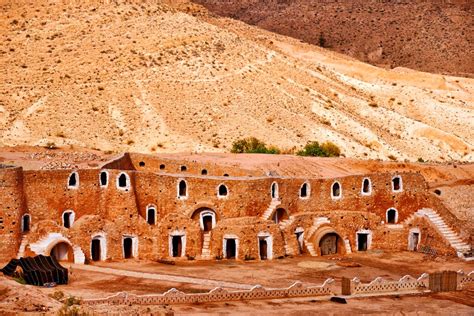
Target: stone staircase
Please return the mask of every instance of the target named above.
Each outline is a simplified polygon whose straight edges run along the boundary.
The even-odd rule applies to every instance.
[[[312,236],[321,225],[325,224],[330,223],[329,219],[326,217],[316,217],[313,222],[313,224],[305,235],[304,245],[305,245],[308,252],[311,256],[317,256],[316,252],[313,245],[309,240],[310,240]]]
[[[441,216],[432,209],[424,208],[415,213],[417,214],[415,215],[427,217],[430,221],[441,234],[445,240],[447,240],[451,247],[455,249],[457,253],[458,257],[470,261],[474,260],[474,257],[468,256],[471,252],[471,246],[462,240],[458,234],[447,225]]]
[[[280,203],[281,205],[281,200],[279,199],[272,199],[272,200],[269,206],[266,211],[265,211],[261,217],[262,219],[269,220],[276,208]]]
[[[21,241],[21,245],[20,243],[19,250],[17,255],[17,259],[21,259],[19,258],[24,257],[24,252],[25,252],[28,241],[27,235],[23,235]]]
[[[203,237],[203,246],[202,250],[201,259],[209,259],[211,258],[210,245],[211,236],[211,232],[204,232]]]
[[[283,230],[294,222],[295,218],[294,216],[290,216],[289,218],[280,222],[279,225],[280,229]]]

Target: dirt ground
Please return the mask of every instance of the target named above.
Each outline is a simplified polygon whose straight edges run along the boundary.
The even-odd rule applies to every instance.
[[[463,270],[467,272],[474,270],[474,263],[462,261],[456,258],[432,258],[422,254],[409,252],[389,253],[376,251],[365,254],[354,254],[345,256],[323,257],[310,257],[306,256],[262,262],[236,262],[228,260],[213,262],[180,261],[173,265],[147,261],[126,260],[93,264],[95,267],[190,277],[197,279],[207,279],[252,285],[260,284],[266,287],[286,287],[299,280],[305,284],[319,285],[328,277],[336,279],[333,286],[337,294],[340,290],[341,277],[359,277],[364,284],[379,276],[391,280],[397,280],[407,274],[417,277],[423,273],[445,270]],[[474,315],[474,286],[464,291],[438,294],[349,299],[347,305],[330,302],[321,298],[306,298],[215,303],[166,306],[103,306],[85,307],[85,310],[97,314],[121,315],[128,314],[165,314],[173,312],[177,315],[200,314],[245,315],[252,314],[263,315],[274,314],[277,308],[280,315],[307,315],[318,314],[329,315],[350,312],[360,314],[412,314],[431,315],[435,314],[448,315]],[[13,283],[16,290],[12,293],[20,299],[15,299],[8,295],[0,299],[0,313],[7,311],[22,311],[23,305],[14,306],[27,293],[35,293],[36,302],[25,310],[30,311],[53,311],[59,307],[49,296],[56,291],[84,299],[104,297],[123,291],[140,295],[161,293],[173,287],[188,293],[207,292],[213,287],[197,284],[169,282],[86,271],[73,267],[69,285],[52,288],[41,288],[20,285],[15,282],[4,278],[0,280],[0,291],[6,293]]]

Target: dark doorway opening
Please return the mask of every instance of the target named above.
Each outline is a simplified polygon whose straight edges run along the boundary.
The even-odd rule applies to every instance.
[[[124,254],[124,258],[127,259],[132,258],[133,256],[133,241],[131,237],[127,237],[123,239]]]
[[[178,192],[180,197],[185,197],[187,194],[187,189],[186,182],[183,180],[182,179],[179,183],[179,192]]]
[[[101,259],[101,243],[99,239],[94,239],[92,240],[91,251],[91,256],[93,261],[100,261]]]
[[[396,177],[392,179],[393,186],[393,190],[395,191],[399,191],[401,188],[401,181],[400,177]]]
[[[308,197],[308,184],[306,183],[304,183],[301,188],[300,191],[300,197],[304,198]]]
[[[77,175],[76,173],[72,173],[69,178],[68,185],[68,186],[73,187],[77,186]]]
[[[65,212],[63,215],[63,219],[64,227],[66,228],[70,228],[71,226],[71,219],[72,213],[70,212]]]
[[[370,192],[370,181],[368,179],[364,179],[363,182],[363,193],[367,193],[366,194]]]
[[[236,257],[236,240],[234,239],[226,239],[226,258],[229,259],[235,259]]]
[[[268,246],[267,242],[265,238],[259,238],[259,243],[260,259],[263,260],[267,260],[268,256]]]
[[[123,188],[127,187],[127,177],[126,175],[122,173],[121,175],[120,173],[118,184],[120,188]]]
[[[358,233],[357,235],[358,247],[357,251],[367,251],[368,245],[368,234],[366,233]]]
[[[276,183],[273,183],[271,186],[271,197],[274,199],[278,198],[278,188]]]
[[[59,242],[59,243],[55,245],[52,249],[50,253],[50,255],[55,257],[58,261],[72,261],[72,250],[70,246],[65,242]]]
[[[339,197],[341,194],[340,184],[337,182],[333,184],[332,189],[332,193],[333,197]]]
[[[301,254],[303,253],[303,232],[297,232],[295,233],[296,237],[298,246],[298,253]]]
[[[409,250],[413,251],[417,251],[419,240],[419,233],[412,233],[411,236],[411,241],[410,243],[411,249]]]
[[[210,215],[207,215],[203,216],[203,223],[204,231],[207,232],[212,230],[212,216]]]
[[[387,216],[387,222],[390,224],[395,224],[396,222],[396,212],[397,214],[396,210],[392,209],[390,209],[389,211],[388,209]]]
[[[228,192],[227,187],[224,185],[220,185],[218,190],[219,196],[227,196]]]
[[[321,250],[321,254],[322,256],[336,254],[338,251],[338,242],[339,236],[335,233],[328,233],[322,237],[319,243],[319,246]]]
[[[272,220],[277,224],[284,220],[288,218],[286,210],[282,208],[279,208],[274,212]]]
[[[172,256],[175,257],[181,257],[182,251],[182,236],[172,236]]]
[[[147,211],[147,223],[151,225],[155,225],[156,223],[156,212],[155,208],[149,208]]]
[[[22,225],[23,229],[23,232],[29,232],[30,230],[30,215],[24,215],[22,221],[23,221]]]

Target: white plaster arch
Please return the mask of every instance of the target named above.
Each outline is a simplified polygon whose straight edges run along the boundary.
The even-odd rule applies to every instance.
[[[309,182],[307,181],[305,181],[300,187],[299,194],[299,198],[302,199],[309,199],[311,195],[311,186]],[[302,196],[301,193],[302,190],[304,185],[306,185],[306,196]]]
[[[100,261],[105,261],[107,258],[107,248],[106,235],[104,232],[100,232],[98,233],[92,234],[90,245],[90,251],[91,261],[92,259],[92,241],[95,240],[99,240],[100,242],[101,253],[100,254]]]
[[[342,198],[343,192],[342,186],[339,181],[334,181],[331,186],[331,198],[334,200],[338,200]],[[334,195],[334,189],[335,185],[338,185],[339,187],[339,195]]]
[[[397,209],[393,207],[390,207],[390,208],[386,210],[386,217],[385,219],[387,224],[397,224],[398,222],[398,215],[399,213]],[[388,214],[390,210],[394,210],[395,212],[395,216],[394,221],[393,223],[389,223],[388,218]]]
[[[152,204],[148,204],[146,208],[146,220],[148,224],[149,222],[149,211],[150,209],[154,209],[154,220],[155,226],[157,223],[157,209],[156,205]]]
[[[29,244],[31,251],[38,255],[42,255],[49,256],[53,247],[62,242],[66,243],[71,247],[73,251],[74,263],[79,264],[84,264],[84,258],[83,253],[80,247],[74,246],[69,239],[65,237],[60,233],[49,233],[48,235],[34,243]]]
[[[262,231],[257,234],[257,244],[258,254],[259,258],[261,258],[260,249],[260,239],[264,239],[267,243],[267,259],[269,260],[273,259],[273,239],[272,235],[268,232],[264,231]]]
[[[65,227],[65,215],[69,213],[70,214],[69,219],[69,228],[71,228],[72,227],[75,220],[75,212],[72,210],[66,210],[62,213],[61,218],[62,222],[62,226]]]
[[[403,190],[403,181],[401,176],[400,175],[396,175],[392,177],[391,182],[392,192],[402,192]],[[395,190],[394,183],[395,179],[399,179],[399,189],[397,190]]]
[[[169,257],[173,257],[173,253],[172,238],[176,236],[181,237],[181,253],[179,257],[184,257],[186,252],[186,232],[183,230],[174,230],[169,233],[169,249],[168,247],[169,253]]]
[[[270,190],[270,194],[273,200],[274,199],[278,199],[279,197],[279,186],[277,182],[275,181],[271,183]]]
[[[117,175],[116,180],[116,185],[117,189],[124,191],[129,191],[131,186],[130,176],[125,172],[121,172]],[[119,180],[122,175],[126,176],[125,177],[125,180],[126,182],[124,187],[120,186],[119,183],[120,182]]]
[[[361,186],[361,195],[366,196],[370,196],[372,193],[372,183],[370,178],[368,177],[364,177],[366,178],[363,178]],[[368,192],[364,192],[364,185],[365,181],[368,181]]]
[[[80,184],[79,173],[77,171],[74,171],[68,176],[68,180],[67,185],[68,189],[78,189]],[[71,179],[74,175],[75,179],[76,180],[74,185],[70,185],[70,183]]]
[[[233,234],[225,234],[223,237],[223,248],[222,246],[223,252],[223,257],[226,258],[227,254],[227,242],[225,242],[229,239],[234,239],[235,241],[236,246],[235,253],[235,259],[237,260],[239,256],[239,239],[237,235]]]
[[[109,172],[106,170],[101,170],[101,172],[99,174],[99,184],[101,188],[105,188],[108,187],[110,176]],[[106,178],[105,180],[105,184],[102,183],[102,174],[105,174]]]
[[[212,228],[213,230],[216,225],[216,215],[214,211],[210,209],[208,209],[201,211],[199,214],[199,219],[201,230],[204,230],[204,217],[207,216],[211,216],[212,218]]]
[[[229,190],[227,186],[223,183],[219,184],[216,188],[217,193],[217,197],[220,199],[224,199],[228,198],[229,194]],[[224,188],[225,186],[226,194],[222,195],[220,193],[220,189],[223,185]]]
[[[176,188],[177,190],[177,198],[181,200],[184,200],[188,198],[189,194],[189,189],[188,184],[186,180],[181,178],[182,179],[178,179]],[[183,181],[185,185],[185,190],[184,195],[180,194],[180,185]]]

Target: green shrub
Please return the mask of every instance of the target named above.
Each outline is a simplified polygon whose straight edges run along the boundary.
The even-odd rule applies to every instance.
[[[325,157],[339,157],[341,153],[338,146],[331,142],[326,142],[320,145],[317,141],[309,141],[303,149],[297,152],[297,155],[302,156]]]
[[[237,140],[232,144],[231,153],[255,153],[276,154],[280,154],[281,150],[275,146],[271,146],[267,147],[265,143],[254,137],[250,137],[242,139]]]

